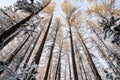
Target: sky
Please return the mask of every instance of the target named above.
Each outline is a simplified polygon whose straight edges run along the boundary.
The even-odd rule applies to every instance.
[[[16,1],[17,0],[0,0],[0,7],[9,6],[13,5]]]
[[[0,7],[4,8],[2,7],[7,6],[5,7],[10,6],[14,5],[14,3],[18,0],[0,0]],[[56,2],[56,6],[57,4],[55,11],[56,9],[55,14],[58,15],[56,14],[61,15],[62,13],[62,9],[61,11],[60,5],[63,0],[53,0]],[[85,9],[85,5],[87,5],[85,3],[81,5],[83,6],[80,7],[83,9]],[[79,3],[75,3],[73,0],[72,4],[73,3],[78,6],[82,4]],[[36,1],[38,0],[33,0]],[[28,1],[29,1],[30,0],[28,0]]]

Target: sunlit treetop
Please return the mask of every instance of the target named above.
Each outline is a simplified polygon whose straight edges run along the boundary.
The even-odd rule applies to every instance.
[[[55,10],[56,4],[55,2],[52,2],[42,11],[49,14],[53,14],[54,10]]]

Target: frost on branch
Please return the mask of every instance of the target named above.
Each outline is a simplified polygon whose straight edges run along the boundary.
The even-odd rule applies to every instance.
[[[0,72],[2,72],[2,74],[0,76],[0,80],[33,80],[34,79],[35,80],[35,76],[37,72],[37,67],[39,67],[35,64],[32,65],[26,68],[21,68],[19,73],[12,70],[13,69],[8,68],[6,64],[5,65],[1,65],[0,63]],[[1,63],[5,63],[3,62],[1,61]]]
[[[44,4],[40,4],[43,2],[37,2],[32,4],[26,1],[20,1],[20,0],[16,2],[15,7],[15,11],[20,10],[24,11],[25,12],[30,12],[28,13],[36,12],[44,6]]]

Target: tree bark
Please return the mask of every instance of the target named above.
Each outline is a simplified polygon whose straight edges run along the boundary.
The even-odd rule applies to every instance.
[[[71,80],[72,80],[71,73],[70,63],[69,54],[67,54],[68,60],[69,69],[69,73],[70,77],[69,75],[70,79]]]
[[[39,64],[40,59],[44,46],[46,40],[50,27],[50,26],[52,22],[53,15],[52,15],[47,29],[44,36],[40,46],[35,56],[35,63],[38,64]]]
[[[55,44],[55,40],[56,42],[57,35],[59,28],[59,23],[58,26],[56,30],[55,39],[54,37],[53,43],[51,47],[50,55],[49,58],[46,71],[45,73],[44,80],[47,80],[48,76],[49,69],[52,59],[53,51]]]
[[[12,34],[21,27],[24,27],[22,25],[26,23],[28,21],[35,15],[36,15],[46,7],[50,2],[48,3],[43,7],[42,7],[36,12],[31,13],[29,16],[22,20],[20,22],[13,26],[11,28],[6,31],[1,34],[3,35],[0,35],[0,50],[6,45],[10,42],[8,40],[5,44],[5,40]],[[2,45],[3,44],[5,45]]]
[[[85,54],[88,60],[89,63],[90,61],[90,65],[92,68],[92,70],[95,76],[96,80],[102,80],[100,75],[99,74],[97,69],[96,68],[91,56],[86,46],[86,45],[83,40],[80,34],[81,33],[78,33],[80,38],[79,37],[80,41],[80,42],[85,52]]]
[[[82,80],[84,80],[84,78],[82,74],[82,69],[85,77],[85,80],[88,80],[85,69],[83,64],[82,59],[77,46],[75,42],[75,51],[78,55],[78,58],[80,62],[79,63],[79,67],[81,72],[81,76]]]
[[[61,73],[59,71],[61,70],[59,70],[61,59],[62,46],[60,48],[59,56],[58,60],[57,67],[55,74],[55,80],[57,79],[57,74]],[[59,77],[58,78],[61,76],[59,75],[58,74]]]
[[[75,57],[74,48],[73,41],[71,28],[70,24],[69,25],[70,38],[71,48],[71,50],[72,63],[73,67],[74,79],[74,80],[78,80],[78,76],[77,69],[75,61]]]
[[[28,40],[30,36],[27,36],[24,40],[17,48],[10,56],[6,61],[8,64],[9,65],[13,59],[20,50]]]
[[[27,64],[34,50],[37,43],[42,32],[42,29],[37,36],[37,38],[33,41],[32,45],[33,44],[32,48],[30,52],[27,56],[27,59],[26,57],[22,66],[24,68],[26,68],[26,64]],[[38,22],[38,24],[37,27],[39,24]],[[32,64],[31,63],[31,65],[32,65]]]

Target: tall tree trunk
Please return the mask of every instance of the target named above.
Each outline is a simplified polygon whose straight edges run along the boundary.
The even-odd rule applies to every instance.
[[[90,61],[90,65],[92,68],[92,70],[95,76],[96,80],[102,80],[101,77],[98,72],[97,68],[96,68],[91,56],[86,46],[86,45],[83,40],[80,34],[81,33],[78,33],[80,38],[79,37],[80,41],[80,42],[85,52],[85,54],[88,60],[89,63]]]
[[[84,65],[83,66],[83,62],[81,57],[80,55],[79,60],[82,66],[85,77],[85,80],[89,80],[87,77],[87,76]]]
[[[60,48],[60,52],[59,52],[59,58],[58,58],[57,68],[56,68],[56,72],[55,72],[55,80],[57,79],[57,74],[59,74],[59,71],[60,71],[59,68],[60,67],[60,62],[61,62],[62,44]],[[60,76],[58,75],[58,76]],[[63,41],[62,41],[63,42]],[[59,78],[59,77],[58,78]]]
[[[51,80],[51,71],[52,67],[52,63],[51,61],[50,68],[48,73],[48,77],[47,80]]]
[[[56,32],[55,37],[53,41],[53,45],[52,43],[50,54],[48,62],[47,67],[45,74],[44,80],[47,80],[48,76],[49,68],[51,63],[53,52],[53,48],[54,50],[55,43],[57,36],[57,35],[59,28],[59,23],[56,30]]]
[[[82,80],[84,80],[84,78],[82,74],[82,70],[83,70],[85,76],[85,80],[88,80],[87,77],[84,66],[82,61],[81,54],[80,55],[76,42],[75,44],[75,51],[78,55],[78,58],[80,62],[79,63],[79,67],[81,72],[81,76]],[[82,69],[82,68],[83,68],[84,69]]]
[[[58,71],[58,80],[61,80],[61,62],[60,60]]]
[[[27,42],[29,43],[25,43],[27,44],[23,46],[24,47],[20,49],[22,50],[17,53],[19,54],[15,56],[17,57],[15,57],[10,65],[10,67],[16,71],[18,68],[20,64],[24,58],[26,54],[30,47],[30,42]],[[26,50],[23,50],[24,49]]]
[[[28,35],[25,39],[16,49],[10,56],[6,61],[7,65],[9,66],[14,58],[24,45],[27,41],[29,38],[29,37]],[[2,73],[3,72],[0,72],[0,76]]]
[[[70,79],[71,80],[72,80],[71,73],[70,63],[69,54],[67,54],[68,60],[69,72],[70,77],[69,75]]]
[[[78,80],[78,76],[76,64],[75,61],[76,63],[75,58],[74,47],[73,43],[72,32],[70,23],[69,22],[69,27],[70,37],[71,49],[71,54],[72,60],[73,70],[74,76],[74,80]]]
[[[43,50],[46,39],[50,28],[50,26],[52,22],[53,14],[52,14],[49,24],[44,36],[40,46],[35,56],[35,63],[38,64],[39,64],[39,61]]]
[[[9,65],[13,59],[17,54],[24,45],[28,40],[30,36],[27,36],[24,40],[16,49],[10,56],[6,61],[8,64]]]
[[[76,54],[78,61],[80,56],[79,51],[77,47],[75,43],[75,53],[79,54],[78,55],[78,57]],[[80,63],[79,61],[79,65],[80,75],[82,80],[84,79],[82,73],[82,68]]]
[[[99,40],[103,45],[106,49],[109,54],[111,55],[109,48],[107,46],[100,37],[97,33],[95,29],[91,26],[92,30],[95,34]]]
[[[6,61],[8,64],[9,65],[13,59],[21,49],[28,40],[30,37],[30,35],[28,35],[24,40],[16,49],[10,56]],[[33,29],[34,32],[35,28],[35,26]],[[31,33],[32,35],[32,32]]]
[[[24,63],[22,65],[23,68],[26,68],[26,66],[34,50],[37,43],[42,32],[42,29],[37,36],[37,37],[33,42],[31,45],[33,44],[32,48],[28,55],[27,54],[27,58],[24,59]],[[37,27],[39,24],[38,22],[38,24]],[[31,65],[32,65],[32,64],[31,63]]]
[[[1,34],[3,35],[0,35],[0,50],[6,45],[10,42],[8,41],[5,42],[6,39],[17,30],[21,27],[24,27],[22,25],[26,23],[28,21],[35,15],[36,15],[46,7],[50,2],[48,3],[43,7],[42,7],[36,12],[31,13],[29,16],[22,20],[20,22],[13,26],[9,29],[6,31]],[[12,37],[12,39],[13,39],[13,38]],[[3,44],[5,45],[2,45]]]

